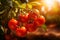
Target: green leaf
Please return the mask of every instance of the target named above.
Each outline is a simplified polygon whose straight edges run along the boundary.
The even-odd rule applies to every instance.
[[[26,8],[26,4],[23,4],[19,7],[25,9]]]
[[[31,4],[27,4],[28,8],[31,9],[32,9],[32,5]]]
[[[33,1],[35,2],[31,2],[31,5],[35,6],[40,5],[42,4],[39,2]]]
[[[46,31],[47,29],[46,25],[44,25],[46,24],[42,25],[43,30]]]
[[[12,0],[14,5],[14,6],[18,7],[22,6],[20,4],[22,3],[18,0],[19,1],[15,0]]]

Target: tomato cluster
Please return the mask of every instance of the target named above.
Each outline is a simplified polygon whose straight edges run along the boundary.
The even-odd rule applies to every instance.
[[[38,27],[43,25],[45,22],[45,17],[41,15],[38,14],[40,13],[36,10],[32,11],[30,11],[27,13],[26,14],[20,13],[17,20],[13,18],[8,22],[8,25],[9,29],[15,32],[16,36],[21,37],[22,37],[26,36],[27,32],[34,32]]]

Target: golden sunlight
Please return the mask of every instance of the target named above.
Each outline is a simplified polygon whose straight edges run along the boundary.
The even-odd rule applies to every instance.
[[[43,4],[47,9],[47,11],[50,11],[55,5],[55,0],[43,0],[43,2],[42,0]]]
[[[56,1],[60,3],[60,0],[58,0]]]
[[[54,5],[54,0],[43,0],[44,3],[49,7],[50,5],[50,7]]]

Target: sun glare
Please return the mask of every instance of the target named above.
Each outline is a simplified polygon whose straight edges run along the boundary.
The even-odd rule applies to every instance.
[[[44,3],[49,7],[53,6],[54,2],[54,0],[44,0]]]
[[[56,1],[60,3],[60,0],[58,0]]]

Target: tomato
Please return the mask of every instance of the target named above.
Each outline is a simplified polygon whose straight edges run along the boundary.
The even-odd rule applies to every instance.
[[[24,22],[22,23],[27,22],[28,16],[28,14],[24,15],[25,14],[20,14],[19,17],[19,21]]]
[[[10,30],[16,30],[18,23],[18,21],[16,19],[12,18],[8,23],[8,28],[9,26]]]
[[[37,28],[38,27],[33,24],[26,24],[26,26],[25,26],[27,30],[27,31],[32,32],[34,32]]]
[[[35,22],[38,26],[42,26],[45,22],[45,17],[43,16],[41,16],[35,20]]]
[[[17,28],[16,32],[16,36],[21,37],[25,37],[27,33],[27,31],[25,27],[20,27],[22,28]]]

